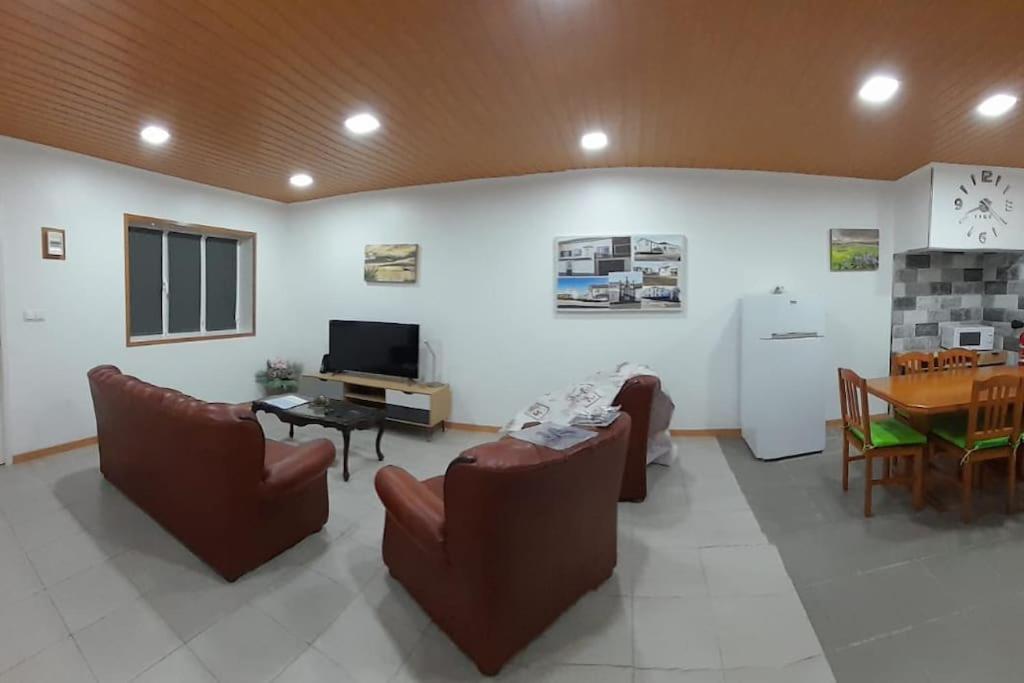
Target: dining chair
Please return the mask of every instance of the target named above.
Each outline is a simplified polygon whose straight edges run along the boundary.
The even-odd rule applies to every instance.
[[[929,372],[937,369],[935,354],[927,352],[909,352],[894,356],[892,363],[892,375],[899,376]],[[889,413],[903,422],[910,424],[910,416],[904,411],[894,406],[889,406]],[[898,461],[887,460],[884,462],[883,469],[885,476],[890,476],[894,464],[897,468],[902,464]],[[909,473],[912,468],[912,462],[903,463]]]
[[[1021,376],[1003,375],[973,382],[971,399],[966,419],[940,421],[932,427],[929,441],[930,459],[944,457],[952,459],[958,464],[952,477],[935,467],[937,477],[958,481],[961,491],[961,517],[966,524],[972,519],[972,501],[975,476],[981,472],[977,468],[988,462],[1005,460],[1007,464],[1007,514],[1014,512],[1017,474],[1017,449],[1021,436],[1022,411],[1024,411],[1024,394]]]
[[[844,492],[849,490],[849,463],[861,460],[865,461],[864,517],[872,517],[872,490],[875,485],[895,484],[907,486],[911,490],[914,509],[922,509],[924,502],[924,462],[927,437],[903,422],[893,419],[871,420],[868,411],[868,397],[865,380],[851,369],[839,368],[838,373],[841,413],[843,425],[842,484]],[[893,475],[889,463],[900,458],[912,459],[912,467],[900,474]],[[886,463],[883,474],[879,479],[874,478],[874,460],[881,460]],[[859,451],[860,455],[851,455],[851,446]]]
[[[935,364],[936,369],[944,370],[962,368],[972,368],[978,366],[978,354],[974,351],[961,348],[956,348],[939,352],[936,357]]]
[[[925,352],[910,352],[895,356],[892,363],[893,375],[902,375],[913,374],[930,371],[936,368],[934,354]]]

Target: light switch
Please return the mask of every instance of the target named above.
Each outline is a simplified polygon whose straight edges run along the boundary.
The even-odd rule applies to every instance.
[[[35,309],[25,309],[23,312],[23,320],[30,322],[40,322],[45,320],[45,316],[43,311]]]

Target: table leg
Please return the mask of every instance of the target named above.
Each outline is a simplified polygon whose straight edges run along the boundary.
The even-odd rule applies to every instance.
[[[343,478],[346,483],[349,479],[349,470],[348,465],[349,457],[350,435],[350,431],[347,429],[342,429],[343,439],[344,444],[343,449]]]
[[[924,463],[925,458],[924,449],[920,452],[912,457],[913,466],[912,503],[915,510],[922,510],[925,504],[924,495],[924,478],[925,474]]]
[[[289,428],[289,438],[294,438],[294,425],[290,423]]]
[[[382,421],[379,426],[378,434],[376,440],[376,450],[378,457],[378,461],[383,461],[384,457],[381,450],[381,441],[384,431],[384,422]]]

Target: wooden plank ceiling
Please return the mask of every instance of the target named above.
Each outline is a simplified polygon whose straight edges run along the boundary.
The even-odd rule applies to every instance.
[[[1024,1],[1012,0],[344,0],[0,0],[0,133],[259,196],[291,201],[380,188],[601,166],[660,166],[766,170],[891,179],[931,161],[1024,166],[1024,106],[999,120],[980,120],[972,108],[994,90],[1024,95]],[[878,70],[893,72],[904,84],[889,106],[868,108],[854,96],[863,78]],[[360,139],[344,131],[343,118],[366,109],[379,115],[383,128]],[[174,138],[162,148],[146,147],[137,134],[150,121],[166,123]],[[579,135],[592,128],[607,131],[611,145],[600,153],[582,152]],[[289,175],[307,170],[317,182],[304,190],[289,187]]]

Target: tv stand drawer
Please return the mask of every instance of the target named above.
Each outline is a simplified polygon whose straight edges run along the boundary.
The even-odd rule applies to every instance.
[[[399,390],[385,389],[385,401],[388,406],[398,406],[415,409],[422,410],[429,412],[431,405],[431,397],[429,394],[407,393]]]
[[[429,409],[423,410],[398,405],[388,404],[386,407],[386,418],[425,425],[430,425],[430,413]]]

